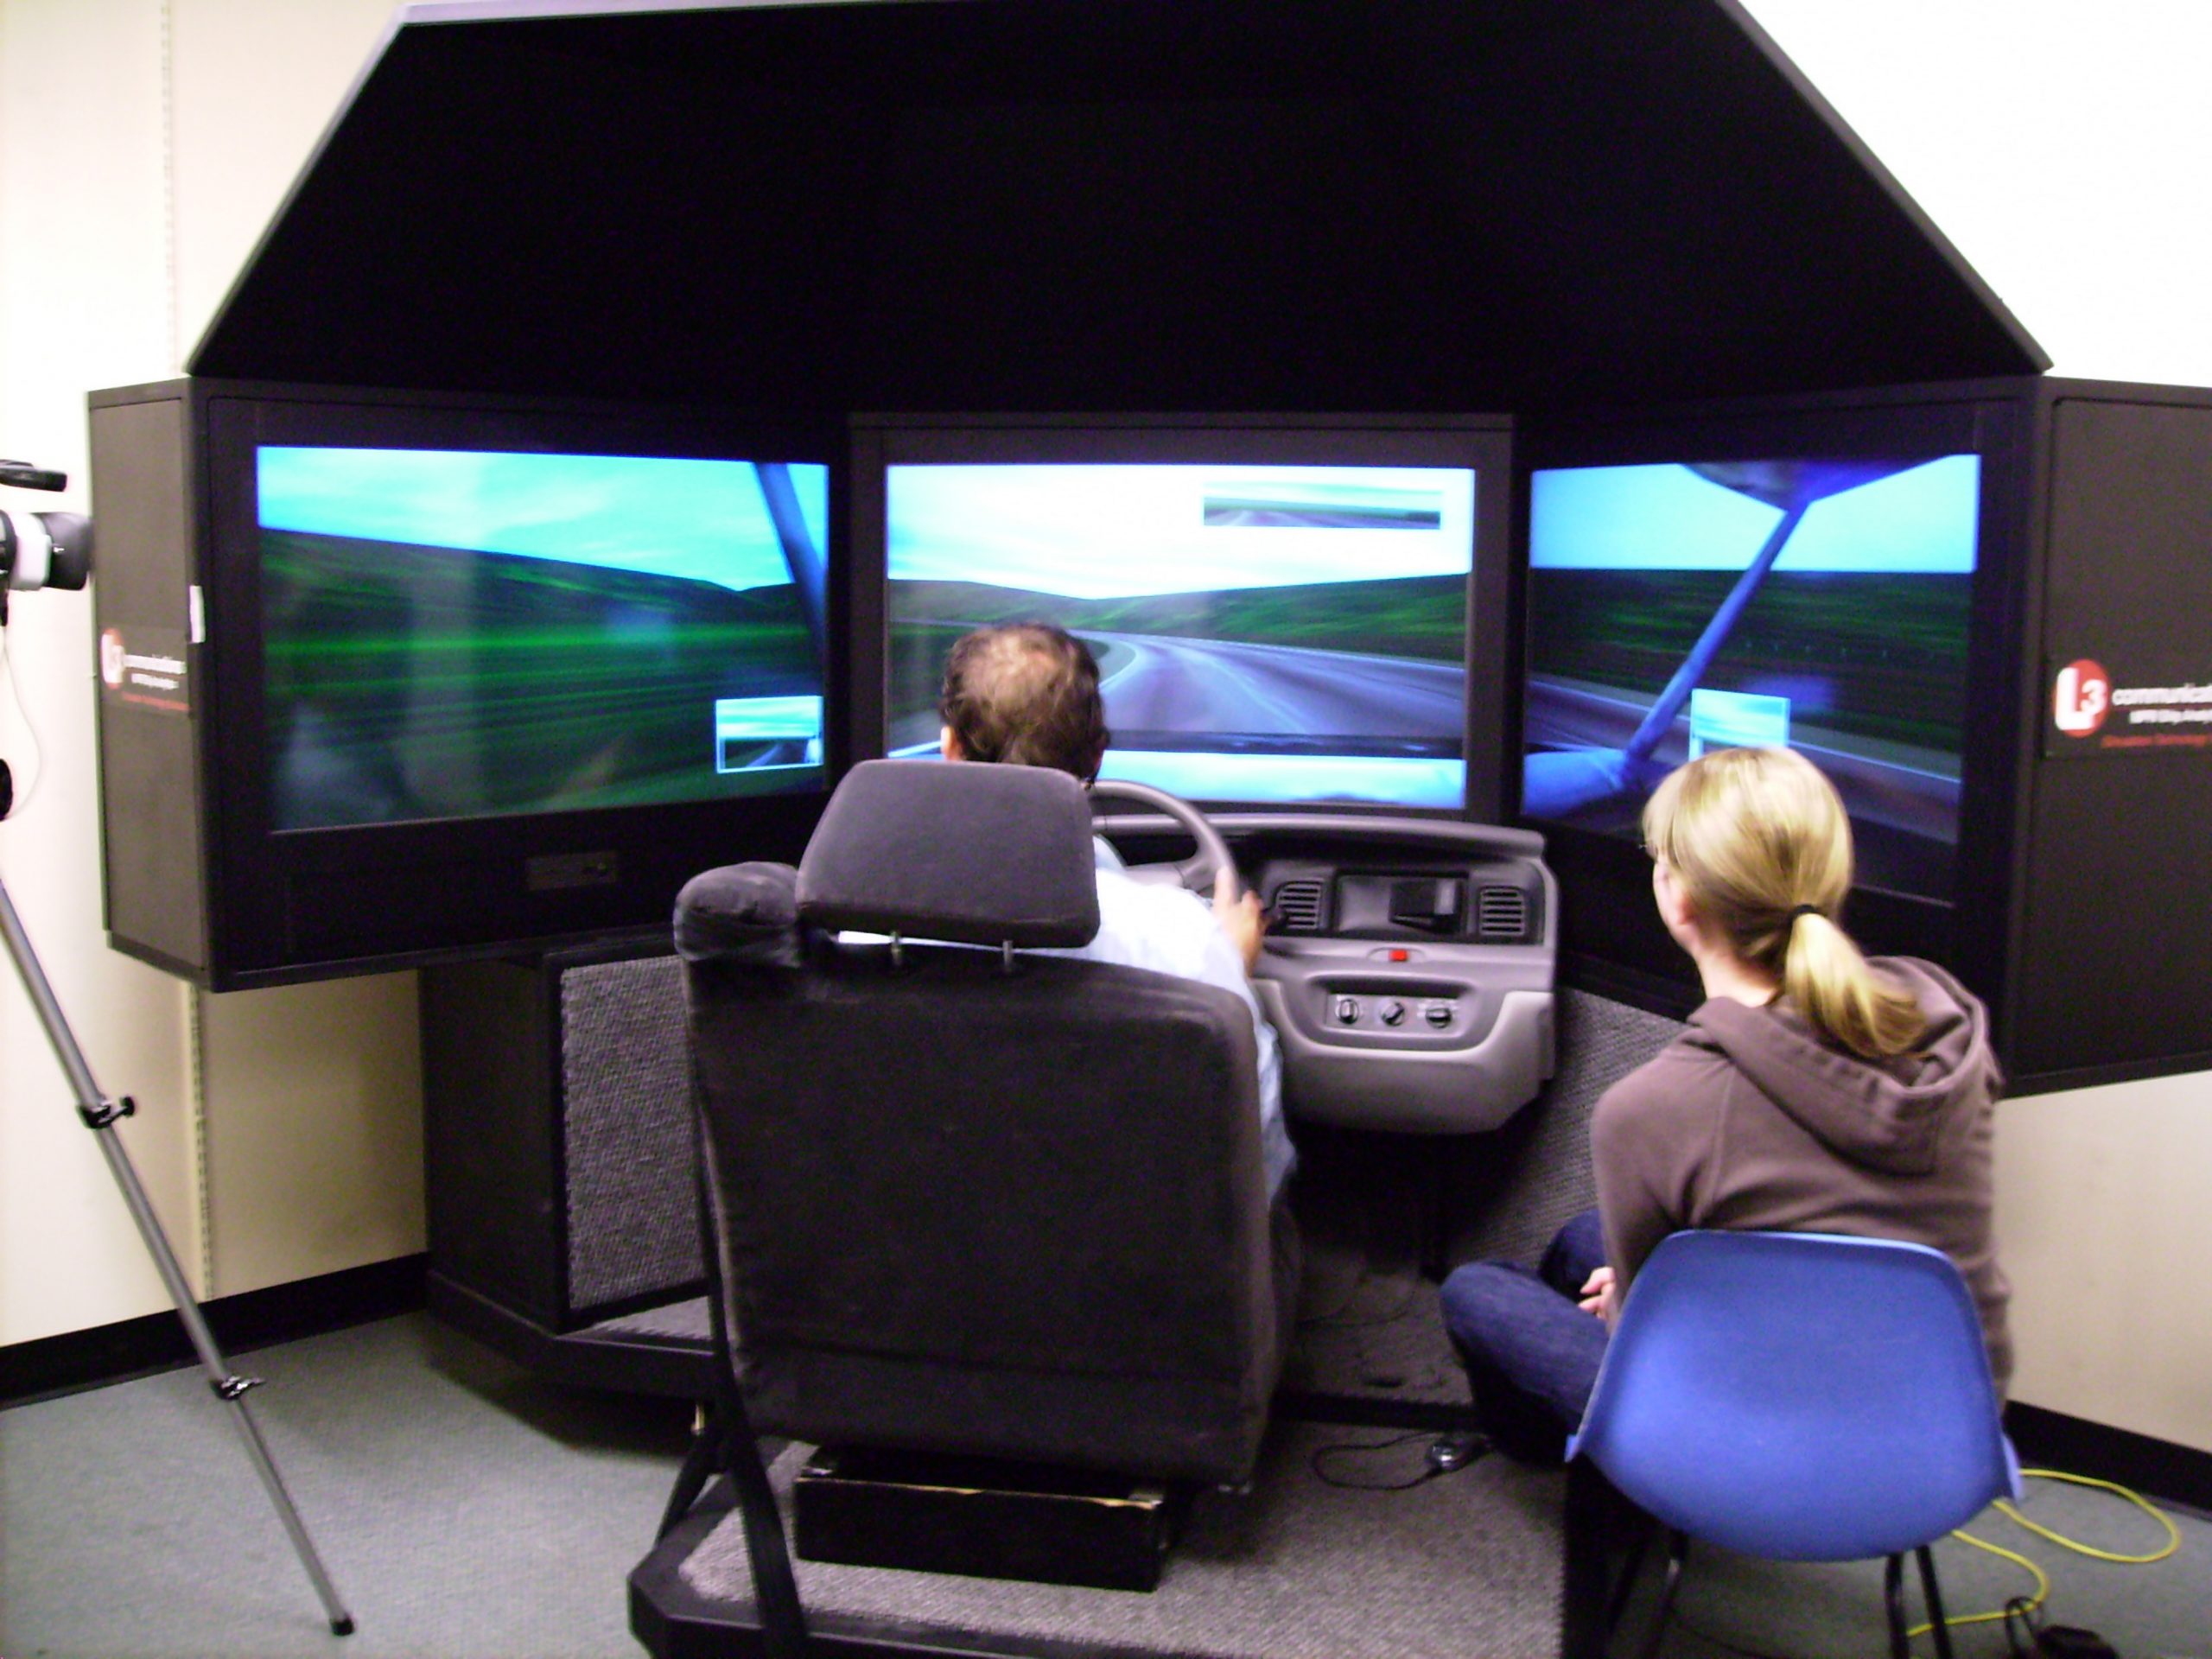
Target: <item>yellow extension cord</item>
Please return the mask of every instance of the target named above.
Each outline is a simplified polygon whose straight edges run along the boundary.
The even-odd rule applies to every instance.
[[[2149,1554],[2128,1554],[2107,1551],[2067,1538],[2027,1517],[2008,1501],[1998,1499],[1993,1507],[2026,1529],[2069,1551],[2107,1563],[2145,1566],[2170,1558],[2180,1546],[2180,1533],[2171,1519],[2136,1493],[2113,1482],[2049,1470],[2022,1470],[2023,1478],[2058,1481],[2109,1491],[2120,1496],[2158,1521],[2168,1536],[2164,1546]],[[2031,1614],[2042,1606],[2052,1588],[2049,1577],[2037,1563],[2024,1555],[1956,1529],[1950,1536],[2025,1568],[2035,1580],[2036,1590],[2024,1606]],[[1955,1627],[2001,1621],[2008,1616],[2003,1608],[1995,1611],[1946,1618],[1946,1626]],[[1923,1623],[1908,1630],[1909,1638],[1929,1633],[1933,1623]]]

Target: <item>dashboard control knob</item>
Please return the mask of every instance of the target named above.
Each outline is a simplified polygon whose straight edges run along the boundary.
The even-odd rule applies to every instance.
[[[1357,998],[1346,995],[1335,998],[1333,1014],[1338,1023],[1347,1026],[1357,1025],[1361,1018],[1361,1005]]]
[[[1395,1027],[1402,1023],[1406,1016],[1407,1009],[1402,1002],[1394,1000],[1389,1000],[1381,1004],[1378,1012],[1379,1018],[1385,1026]]]
[[[1427,1024],[1433,1028],[1442,1029],[1451,1024],[1453,1017],[1452,1006],[1447,1002],[1438,1001],[1427,1004],[1423,1009],[1423,1015]]]

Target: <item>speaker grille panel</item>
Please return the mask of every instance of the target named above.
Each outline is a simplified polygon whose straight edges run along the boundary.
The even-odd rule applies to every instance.
[[[677,957],[662,957],[569,967],[562,972],[560,988],[564,1147],[567,1164],[569,1306],[579,1311],[693,1284],[702,1275],[693,1168],[695,1151],[681,966]]]

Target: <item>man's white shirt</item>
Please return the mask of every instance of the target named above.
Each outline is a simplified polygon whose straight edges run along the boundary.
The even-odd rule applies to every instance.
[[[1092,939],[1084,946],[1039,950],[1036,952],[1147,969],[1217,986],[1237,995],[1251,1013],[1257,1055],[1262,1153],[1269,1197],[1278,1195],[1296,1160],[1282,1114],[1281,1054],[1278,1040],[1252,989],[1240,953],[1219,925],[1205,899],[1184,887],[1141,882],[1130,876],[1117,853],[1103,837],[1094,839],[1100,927]]]

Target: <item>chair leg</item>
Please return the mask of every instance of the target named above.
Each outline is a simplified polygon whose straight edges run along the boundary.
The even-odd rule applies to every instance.
[[[1636,1582],[1639,1577],[1653,1537],[1658,1529],[1657,1523],[1647,1520],[1639,1531],[1608,1598],[1602,1630],[1608,1643],[1618,1628]]]
[[[702,1405],[694,1428],[693,1438],[678,1472],[656,1535],[656,1542],[664,1539],[687,1516],[713,1475],[721,1471],[724,1463],[721,1429],[710,1405]]]
[[[1655,1659],[1674,1605],[1685,1564],[1688,1542],[1688,1535],[1681,1531],[1669,1530],[1666,1573],[1658,1605],[1640,1659]]]
[[[1892,1554],[1887,1557],[1885,1572],[1885,1598],[1889,1630],[1891,1659],[1910,1659],[1903,1588],[1903,1554]]]
[[[1938,1659],[1955,1659],[1930,1546],[1922,1545],[1916,1552],[1927,1608]]]

